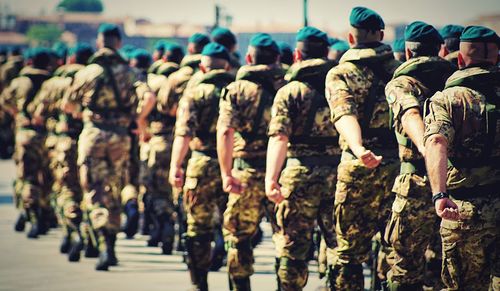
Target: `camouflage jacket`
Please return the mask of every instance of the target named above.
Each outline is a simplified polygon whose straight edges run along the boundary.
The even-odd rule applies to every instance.
[[[233,76],[224,70],[213,70],[204,74],[200,81],[200,83],[191,89],[185,92],[179,103],[179,108],[177,112],[177,117],[175,127],[175,136],[188,136],[193,138],[190,146],[192,150],[203,151],[215,151],[215,138],[216,124],[219,110],[218,106],[222,89],[228,84],[234,80]]]
[[[0,107],[10,110],[14,110],[18,112],[16,116],[16,127],[21,128],[32,128],[31,119],[35,112],[38,106],[37,102],[41,101],[35,97],[45,81],[50,78],[50,73],[45,70],[36,69],[32,67],[26,67],[21,70],[19,77],[12,80],[10,84],[2,93],[0,100]],[[39,130],[45,130],[44,126],[35,126]]]
[[[56,70],[53,77],[44,82],[39,92],[36,96],[35,99],[37,106],[35,112],[36,115],[41,116],[46,120],[46,126],[48,131],[56,134],[68,133],[76,136],[81,131],[82,125],[81,121],[73,118],[71,114],[64,113],[61,109],[61,104],[65,93],[72,85],[75,74],[86,66],[79,64],[68,64],[60,67]]]
[[[152,134],[172,132],[175,122],[175,113],[180,99],[186,88],[188,82],[195,72],[197,72],[201,57],[200,53],[193,55],[188,55],[184,57],[181,63],[181,67],[176,71],[170,74],[166,80],[161,83],[157,96],[157,103],[156,107],[150,115],[150,126]]]
[[[448,168],[447,186],[451,189],[496,183],[500,183],[500,167],[498,166],[500,154],[500,121],[499,117],[500,99],[500,71],[497,67],[485,66],[475,66],[457,71],[447,80],[445,88],[442,92],[438,92],[430,99],[429,112],[425,119],[425,131],[424,140],[435,134],[441,134],[447,139],[450,164]]]
[[[389,110],[383,89],[400,63],[395,60],[390,46],[379,43],[374,44],[350,49],[342,56],[339,65],[330,70],[326,78],[326,97],[332,113],[331,118],[333,124],[344,115],[354,115],[358,120],[362,129],[363,143],[367,148],[390,149],[397,146],[389,127]],[[341,136],[340,145],[343,151],[348,150],[348,145]],[[391,155],[397,156],[395,149]]]
[[[451,62],[453,65],[458,66],[458,55],[459,51],[455,51],[450,53],[444,57],[447,61]]]
[[[95,125],[104,124],[110,125],[122,128],[129,126],[135,115],[137,108],[138,100],[136,92],[137,81],[138,75],[128,65],[126,61],[114,50],[107,48],[103,48],[96,52],[89,61],[89,65],[79,71],[75,76],[73,84],[71,88],[64,98],[68,101],[73,103],[80,104],[83,108],[83,121],[94,123]]]
[[[284,72],[279,66],[257,65],[252,66],[244,66],[239,69],[237,74],[236,81],[228,85],[223,92],[219,107],[219,113],[218,126],[230,127],[236,130],[234,145],[234,156],[242,158],[264,157],[266,155],[267,139],[266,133],[270,119],[271,106],[276,92],[285,84],[284,77]]]
[[[406,111],[412,108],[418,109],[423,117],[424,102],[429,98],[437,91],[443,89],[447,78],[453,73],[454,67],[451,63],[439,57],[428,57],[424,56],[410,59],[397,68],[392,79],[385,88],[385,92],[388,104],[392,113],[392,121],[399,146],[399,155],[401,161],[423,160],[423,158],[404,131],[402,124],[402,117]]]
[[[0,67],[0,91],[8,87],[11,81],[15,78],[19,76],[19,74],[23,67],[24,62],[22,56],[12,56],[7,59],[7,62]]]
[[[323,94],[324,90],[324,83],[327,72],[331,69],[333,63],[323,59],[310,59],[293,64],[289,70],[290,76],[290,82],[278,91],[274,100],[271,112],[271,119],[269,127],[268,136],[274,136],[280,134],[289,137],[288,157],[316,156],[321,155],[339,155],[339,151],[337,137],[338,135],[333,125],[329,120],[331,113]]]

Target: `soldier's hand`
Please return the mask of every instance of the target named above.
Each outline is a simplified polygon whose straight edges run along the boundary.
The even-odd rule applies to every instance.
[[[281,192],[281,188],[279,184],[275,181],[272,181],[266,180],[265,184],[266,194],[267,198],[271,201],[277,204],[281,203],[284,199],[284,198]]]
[[[170,169],[169,177],[169,181],[172,186],[178,188],[182,188],[184,184],[184,172],[182,168],[178,167]]]
[[[235,178],[231,176],[225,176],[222,178],[223,186],[223,191],[234,194],[241,194],[244,188],[244,186],[239,179]]]
[[[365,149],[365,151],[361,153],[358,157],[366,167],[371,169],[375,168],[380,165],[380,164],[382,160],[382,156],[378,156],[373,153],[372,151],[368,150]]]
[[[448,198],[442,198],[435,201],[435,207],[437,215],[443,219],[458,221],[460,217],[458,207],[453,201]]]

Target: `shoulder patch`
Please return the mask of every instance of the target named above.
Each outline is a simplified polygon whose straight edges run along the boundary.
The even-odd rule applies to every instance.
[[[391,91],[386,97],[386,99],[389,104],[393,104],[396,100],[396,95]]]

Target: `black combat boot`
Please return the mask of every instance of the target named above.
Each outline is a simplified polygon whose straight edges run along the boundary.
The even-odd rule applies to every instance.
[[[249,277],[239,278],[231,277],[233,276],[229,275],[230,283],[229,282],[230,290],[233,291],[250,291],[251,289],[250,285],[250,281]]]
[[[103,229],[99,231],[99,240],[100,248],[99,259],[95,267],[96,271],[107,271],[111,265],[112,266],[117,265],[117,261],[114,250],[114,244],[116,241],[116,235],[109,234],[109,232]]]
[[[88,236],[86,240],[85,246],[85,250],[84,255],[86,258],[95,258],[99,257],[99,253],[98,246],[93,244],[91,237],[90,239],[90,234],[87,234]],[[97,240],[97,235],[95,235],[95,236]],[[92,231],[91,229],[90,231]]]
[[[60,250],[59,248],[61,254],[67,254],[69,251],[71,247],[71,232],[68,230],[64,231],[66,232],[62,239],[60,246]]]
[[[25,226],[27,221],[27,218],[25,213],[20,213],[17,219],[16,220],[14,227],[14,230],[17,232],[22,232],[25,230]]]
[[[82,236],[80,231],[76,231],[76,239],[72,242],[71,247],[68,254],[68,260],[71,262],[78,262],[80,259],[82,249],[83,251],[84,245],[84,240]],[[79,226],[77,226],[77,229],[79,229]]]
[[[172,253],[174,240],[175,232],[173,222],[171,218],[166,215],[165,214],[164,222],[163,222],[161,238],[162,244],[162,254],[169,255],[173,254]]]
[[[127,239],[133,239],[134,235],[138,232],[139,220],[139,215],[138,204],[136,200],[132,199],[133,200],[128,201],[125,206],[124,209],[124,214],[125,212],[127,218],[126,221],[123,231],[125,232]]]
[[[109,266],[117,266],[118,264],[118,260],[116,256],[115,249],[116,242],[117,236],[116,234],[110,234],[106,236],[106,250],[108,254],[108,260]]]
[[[215,245],[212,251],[211,256],[211,262],[210,271],[217,271],[224,265],[224,261],[226,257],[227,253],[225,249],[224,238],[223,239],[222,229],[219,227],[215,229],[214,238]]]
[[[40,211],[39,207],[35,206],[32,207],[26,210],[27,212],[27,216],[30,222],[31,226],[31,227],[28,233],[27,232],[27,237],[31,239],[37,239],[40,234],[40,229],[39,231],[40,223]]]
[[[200,291],[208,291],[208,287],[207,278],[208,270],[204,270],[199,268],[196,264],[198,259],[195,254],[200,252],[201,249],[204,249],[204,245],[206,245],[208,241],[208,249],[210,246],[210,237],[206,235],[199,237],[193,237],[185,236],[185,241],[186,253],[185,260],[189,270],[193,290]]]

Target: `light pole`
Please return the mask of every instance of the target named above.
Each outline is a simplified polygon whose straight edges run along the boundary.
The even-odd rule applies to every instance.
[[[303,0],[303,12],[304,22],[304,26],[308,26],[308,0]]]

